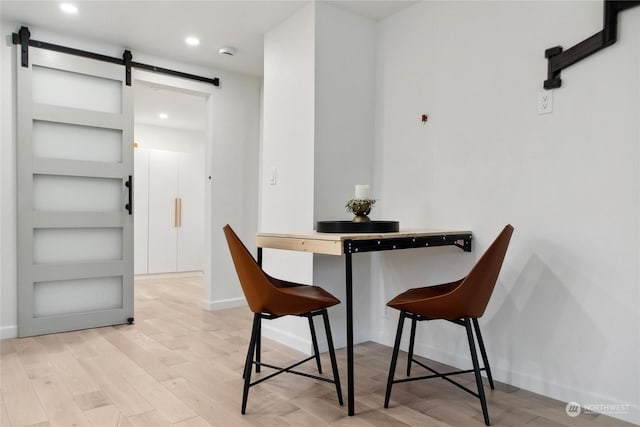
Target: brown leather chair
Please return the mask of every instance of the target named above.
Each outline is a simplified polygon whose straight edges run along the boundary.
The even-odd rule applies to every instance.
[[[434,378],[442,378],[459,387],[480,399],[485,423],[488,427],[490,423],[481,376],[482,369],[486,372],[491,389],[495,389],[485,349],[477,319],[483,315],[495,285],[514,229],[511,225],[507,225],[483,255],[465,278],[454,282],[436,286],[411,289],[397,296],[387,303],[388,306],[400,310],[399,322],[392,356],[385,397],[384,407],[388,409],[392,384]],[[473,366],[471,370],[440,373],[413,358],[416,326],[417,321],[433,320],[443,319],[465,327],[467,334]],[[407,368],[407,378],[394,380],[394,377],[405,317],[412,319]],[[478,393],[452,380],[447,376],[474,372]],[[434,374],[418,377],[410,377],[412,361]],[[474,328],[484,365],[481,369],[478,361],[473,332]]]
[[[265,273],[229,225],[226,225],[223,229],[240,283],[251,311],[254,313],[252,333],[243,373],[244,383],[241,413],[245,415],[249,388],[268,379],[285,372],[321,380],[335,384],[339,403],[343,404],[342,394],[329,321],[326,309],[340,303],[338,299],[320,287],[300,284],[277,279]],[[261,319],[271,320],[287,315],[301,316],[308,319],[314,351],[314,355],[284,368],[260,362]],[[319,373],[322,374],[321,365],[313,318],[319,315],[323,316],[334,380],[293,370],[296,367],[315,358]],[[261,365],[278,371],[251,383],[251,372],[254,364],[258,373]]]

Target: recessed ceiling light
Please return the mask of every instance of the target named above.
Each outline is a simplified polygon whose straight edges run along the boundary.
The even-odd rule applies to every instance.
[[[75,5],[68,3],[61,3],[59,7],[60,7],[60,10],[68,14],[76,14],[78,13],[78,9]]]
[[[158,116],[160,119],[164,119],[163,120],[168,118],[169,117],[168,114],[164,113],[159,113]]]
[[[200,40],[196,37],[192,36],[190,36],[185,39],[185,41],[186,43],[191,46],[196,46],[200,44]]]

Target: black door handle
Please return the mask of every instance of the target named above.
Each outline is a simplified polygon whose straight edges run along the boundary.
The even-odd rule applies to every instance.
[[[128,202],[125,206],[125,209],[129,211],[129,215],[132,215],[133,207],[132,200],[133,202],[133,188],[132,184],[133,184],[131,175],[129,175],[128,178],[127,182],[125,182],[125,185],[128,189]]]

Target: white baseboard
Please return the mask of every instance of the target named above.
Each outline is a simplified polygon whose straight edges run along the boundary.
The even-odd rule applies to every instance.
[[[12,325],[8,326],[0,327],[0,339],[4,339],[15,338],[17,337],[17,325]]]
[[[203,277],[204,275],[202,271],[191,271],[187,272],[178,272],[168,273],[148,274],[144,274],[134,275],[134,280],[148,280],[161,279],[174,278],[197,277]]]
[[[263,321],[261,328],[263,337],[270,339],[306,354],[311,354],[312,345],[310,339],[304,338],[279,328],[275,328],[269,325],[269,322]]]
[[[230,308],[241,307],[247,305],[246,301],[244,297],[235,298],[222,300],[214,300],[216,301],[208,300],[202,300],[202,306],[205,310],[212,311]]]
[[[577,402],[585,409],[592,407],[595,412],[598,407],[609,407],[619,409],[620,405],[625,406],[624,410],[618,410],[614,412],[601,411],[604,415],[640,425],[640,404],[631,402],[623,402],[592,391],[574,388],[569,385],[558,383],[554,381],[520,372],[510,371],[491,364],[492,377],[497,381],[564,402]],[[472,365],[470,355],[453,354],[416,342],[414,346],[414,354],[461,369],[466,369]],[[379,334],[374,337],[374,341],[393,348],[395,337],[388,334]],[[401,346],[401,350],[407,351],[408,345],[406,338]],[[490,361],[492,356],[488,354]]]
[[[312,354],[312,344],[310,336],[299,336],[279,328],[275,328],[267,322],[262,322],[262,332],[263,336],[284,345],[306,354]],[[336,331],[332,327],[332,334],[334,346],[336,350],[341,349],[346,347],[346,332],[342,331]],[[328,351],[328,347],[324,327],[320,327],[316,323],[316,332],[318,343],[318,348],[321,353]],[[365,331],[354,330],[354,343],[357,344],[371,340],[370,337]]]

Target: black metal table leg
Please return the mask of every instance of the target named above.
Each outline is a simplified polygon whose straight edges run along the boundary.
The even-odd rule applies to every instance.
[[[352,255],[350,251],[346,249],[345,254],[346,288],[347,342],[347,382],[348,388],[347,392],[348,408],[348,415],[353,416],[355,412],[354,409],[354,383],[353,338],[353,306],[352,289],[353,285],[352,280]]]
[[[255,369],[256,373],[259,373],[261,368],[261,318],[258,324],[258,331],[257,340],[255,344],[255,357],[256,365]],[[262,247],[257,247],[257,263],[259,267],[262,267]]]

